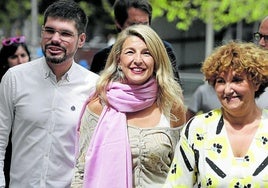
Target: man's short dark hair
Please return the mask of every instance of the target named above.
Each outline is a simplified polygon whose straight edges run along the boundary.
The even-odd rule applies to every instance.
[[[139,9],[147,13],[149,17],[149,24],[151,24],[152,12],[152,8],[148,0],[116,0],[114,4],[114,13],[115,19],[118,23],[122,27],[128,18],[128,9],[133,7],[134,8]]]
[[[83,10],[77,3],[72,0],[59,0],[50,5],[46,10],[44,14],[44,26],[46,22],[48,17],[59,18],[67,20],[74,20],[76,25],[76,28],[79,34],[86,32],[87,22],[88,24],[88,18],[84,11]]]

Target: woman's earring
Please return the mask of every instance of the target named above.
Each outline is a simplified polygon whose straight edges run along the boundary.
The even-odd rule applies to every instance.
[[[118,64],[117,69],[118,71],[122,71],[121,65],[120,67]]]
[[[122,67],[118,65],[117,68],[117,74],[120,80],[123,81],[124,79],[124,74],[122,70]]]

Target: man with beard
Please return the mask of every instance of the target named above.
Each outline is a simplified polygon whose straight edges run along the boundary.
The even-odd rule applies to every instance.
[[[98,77],[98,75],[87,70],[74,62],[74,56],[78,48],[82,47],[86,39],[85,31],[87,24],[87,17],[85,13],[74,1],[60,0],[50,5],[46,10],[44,14],[44,22],[42,27],[41,40],[41,46],[43,51],[44,57],[9,69],[2,79],[0,87],[0,169],[0,187],[9,186],[5,184],[3,169],[3,161],[10,131],[12,130],[12,154],[10,176],[10,183],[9,187],[32,188],[30,187],[62,188],[69,187],[73,173],[75,158],[76,126],[78,123],[80,112],[88,96],[89,91],[93,88]]]

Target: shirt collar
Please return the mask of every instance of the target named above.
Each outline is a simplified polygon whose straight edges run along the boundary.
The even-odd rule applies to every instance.
[[[43,57],[43,66],[44,74],[43,74],[45,79],[49,78],[49,77],[56,80],[56,76],[52,71],[46,62],[45,57]],[[74,67],[73,65],[75,62],[73,61],[72,65],[69,70],[62,76],[61,80],[65,80],[69,82],[71,79],[72,72],[74,71]]]

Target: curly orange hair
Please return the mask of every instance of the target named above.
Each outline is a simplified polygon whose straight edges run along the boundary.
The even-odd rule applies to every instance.
[[[255,97],[259,97],[260,94],[264,92],[264,88],[268,86],[268,51],[259,47],[255,43],[239,42],[232,41],[224,45],[217,47],[214,51],[203,63],[201,69],[206,79],[210,84],[214,86],[216,77],[222,72],[226,72],[231,69],[235,71],[239,74],[244,72],[248,75],[248,79],[252,81],[252,82],[256,84],[260,84],[259,90],[255,92]]]

